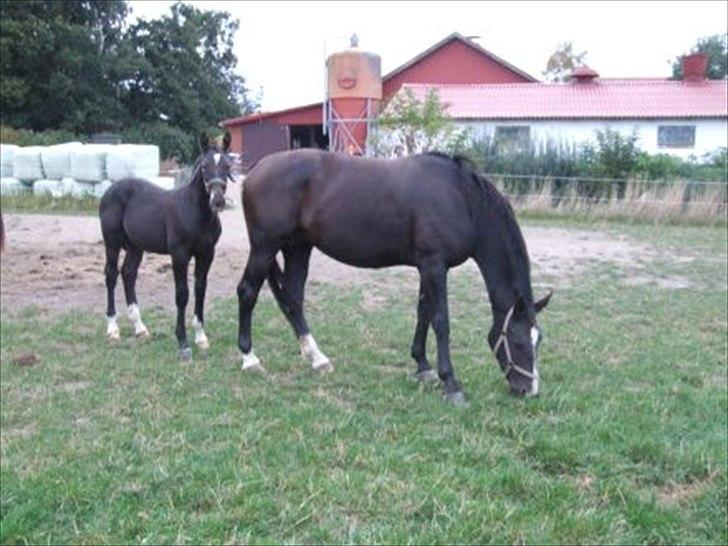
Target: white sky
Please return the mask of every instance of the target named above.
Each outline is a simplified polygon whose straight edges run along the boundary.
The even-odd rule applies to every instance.
[[[325,2],[191,1],[198,9],[225,10],[241,21],[234,50],[238,58],[238,71],[245,79],[252,98],[259,98],[263,110],[270,111],[313,103],[323,99],[325,54],[347,47],[349,35],[358,34],[360,48],[381,55],[383,75],[399,66],[453,32],[479,37],[476,42],[499,57],[540,80],[548,58],[561,42],[573,41],[575,52],[587,51],[585,62],[603,77],[668,77],[671,73],[670,64],[675,57],[687,52],[701,37],[726,33],[728,29],[728,1],[615,2],[447,2],[433,1],[389,2]],[[171,1],[131,1],[132,18],[155,18],[170,11]]]

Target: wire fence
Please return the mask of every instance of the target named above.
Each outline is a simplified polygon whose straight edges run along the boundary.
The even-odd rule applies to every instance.
[[[508,196],[515,208],[520,211],[547,213],[577,213],[596,216],[615,216],[653,219],[657,221],[697,221],[710,223],[725,222],[728,209],[728,184],[724,181],[616,179],[533,175],[520,175],[497,173],[486,173],[486,177],[493,182],[500,191]]]

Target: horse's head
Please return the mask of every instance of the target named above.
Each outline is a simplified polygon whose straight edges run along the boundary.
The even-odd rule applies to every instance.
[[[202,181],[209,198],[210,209],[216,214],[223,210],[225,206],[225,195],[228,180],[232,179],[233,158],[229,154],[231,139],[230,133],[226,131],[223,141],[222,149],[210,144],[208,136],[204,133],[200,136],[199,142],[202,154],[199,163],[199,169]]]
[[[517,300],[504,314],[497,316],[488,337],[489,343],[509,384],[511,393],[517,396],[535,396],[539,393],[538,348],[542,335],[536,320],[536,314],[546,307],[552,294],[550,292],[546,297],[534,303],[533,309],[529,309],[523,296],[518,296]]]

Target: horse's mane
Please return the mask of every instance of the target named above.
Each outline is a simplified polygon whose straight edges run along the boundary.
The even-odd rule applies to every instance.
[[[521,289],[529,302],[533,302],[530,283],[530,265],[526,245],[516,219],[515,213],[509,201],[495,186],[487,177],[480,173],[477,165],[472,159],[462,155],[451,155],[437,151],[430,151],[415,157],[429,157],[452,163],[456,167],[459,174],[459,181],[466,185],[466,191],[472,199],[468,201],[474,206],[473,215],[483,215],[483,208],[502,221],[493,225],[501,225],[503,239],[509,242],[508,248],[512,250],[510,254],[514,264],[524,277],[520,279]]]
[[[488,208],[495,208],[495,212],[499,213],[508,224],[516,224],[515,214],[507,198],[499,192],[492,182],[483,175],[479,173],[479,169],[476,163],[468,157],[463,155],[451,155],[438,151],[429,151],[415,157],[427,157],[436,158],[448,162],[454,163],[457,168],[460,175],[460,180],[472,185],[477,189]]]

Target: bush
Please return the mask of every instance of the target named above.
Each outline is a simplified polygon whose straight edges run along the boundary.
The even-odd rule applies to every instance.
[[[15,144],[21,146],[48,146],[67,142],[76,141],[84,142],[88,139],[84,136],[76,134],[71,131],[62,129],[56,130],[48,130],[37,132],[31,130],[21,129],[17,129],[4,125],[0,127],[0,142],[4,144]]]
[[[198,148],[196,142],[196,136],[190,135],[178,128],[162,122],[157,122],[138,125],[122,131],[122,140],[126,143],[154,144],[160,148],[160,160],[175,158],[180,162],[187,163],[192,162],[196,157]]]

